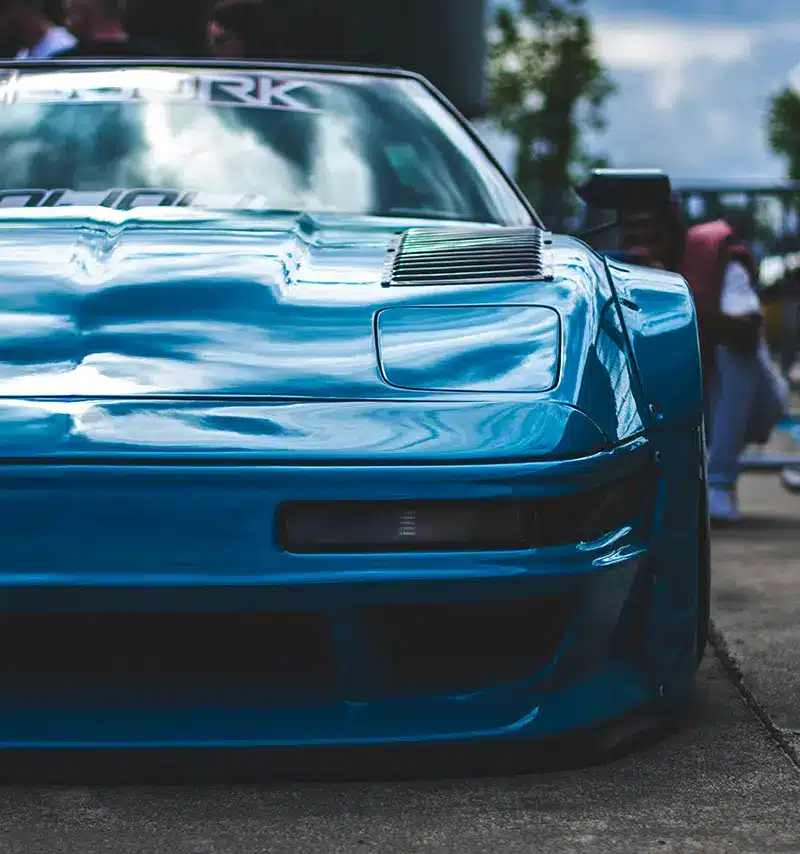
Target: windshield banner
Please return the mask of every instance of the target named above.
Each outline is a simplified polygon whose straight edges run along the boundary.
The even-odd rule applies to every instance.
[[[0,190],[0,208],[11,208],[97,206],[126,211],[139,207],[184,207],[223,210],[249,210],[264,211],[269,209],[267,197],[260,194],[219,193],[170,189],[138,188],[134,189],[116,189],[97,191],[80,191],[65,189],[22,189]]]
[[[276,77],[273,73],[237,72],[191,74],[157,69],[134,69],[130,70],[21,72],[17,70],[0,73],[0,105],[29,103],[44,104],[117,103],[125,102],[156,103],[180,103],[318,112],[309,97],[317,83],[306,79]]]

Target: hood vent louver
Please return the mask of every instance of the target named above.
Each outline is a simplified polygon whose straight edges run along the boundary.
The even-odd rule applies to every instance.
[[[480,227],[455,230],[412,228],[399,235],[390,248],[383,278],[383,286],[432,286],[488,284],[545,280],[552,278],[552,269],[546,258],[546,247],[550,242],[543,231],[534,227],[510,228]]]

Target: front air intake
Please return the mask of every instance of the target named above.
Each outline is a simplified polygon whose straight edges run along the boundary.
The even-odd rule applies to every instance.
[[[418,286],[487,284],[544,280],[553,277],[545,261],[545,237],[543,231],[535,227],[517,228],[480,227],[454,230],[415,228],[406,230],[390,248],[383,285],[388,286]]]

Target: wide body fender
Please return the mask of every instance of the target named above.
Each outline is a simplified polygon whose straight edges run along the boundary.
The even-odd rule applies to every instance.
[[[680,275],[608,260],[607,265],[642,396],[650,414],[648,434],[660,474],[653,509],[648,607],[644,641],[649,671],[655,687],[666,702],[681,702],[693,684],[698,650],[697,630],[703,631],[701,615],[705,612],[709,570],[707,549],[704,540],[705,443],[703,430],[704,400],[697,316],[689,285]]]
[[[619,308],[628,337],[635,368],[638,375],[644,399],[658,426],[699,426],[703,417],[703,388],[697,316],[691,292],[685,279],[677,274],[609,261],[608,270],[618,298]]]

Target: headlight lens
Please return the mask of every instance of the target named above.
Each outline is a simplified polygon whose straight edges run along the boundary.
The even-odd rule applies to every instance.
[[[283,506],[280,518],[280,529],[284,546],[288,551],[298,553],[416,551],[436,551],[467,550],[472,551],[522,549],[528,547],[533,520],[523,503],[510,501],[478,501],[354,502],[299,502]]]
[[[282,546],[289,552],[301,554],[519,550],[594,541],[623,527],[641,521],[649,510],[649,500],[654,482],[651,474],[642,470],[596,489],[549,498],[451,501],[393,501],[293,502],[282,505],[278,518],[278,535]]]

